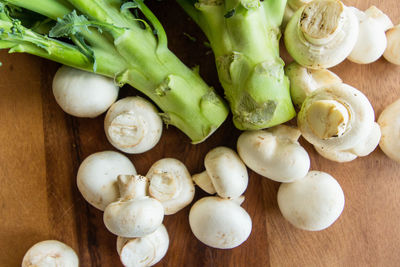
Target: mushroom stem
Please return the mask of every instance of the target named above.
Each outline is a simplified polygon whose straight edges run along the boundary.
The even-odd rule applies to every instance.
[[[325,0],[321,1],[313,1],[307,5],[303,12],[301,16],[300,25],[300,31],[304,36],[306,40],[315,45],[323,45],[329,43],[336,35],[341,29],[343,25],[343,21],[341,18],[342,14],[344,11],[344,5],[340,1],[334,0]]]
[[[322,139],[327,139],[333,137],[340,137],[346,131],[350,116],[349,112],[345,106],[339,102],[334,100],[317,100],[310,105],[307,114],[307,120],[311,129],[315,135]]]
[[[207,171],[204,171],[201,173],[193,175],[192,180],[193,178],[194,183],[198,186],[203,190],[209,194],[215,194],[216,192],[216,190],[209,175],[208,176]]]
[[[126,200],[128,200],[146,196],[148,185],[148,180],[146,177],[139,175],[119,175],[118,178],[118,185],[121,197],[121,199]]]
[[[147,132],[143,128],[144,123],[141,118],[131,111],[129,112],[124,112],[120,114],[113,118],[108,129],[108,134],[112,140],[117,141],[120,146],[124,148],[130,147],[139,144],[145,136]]]
[[[298,141],[301,135],[301,133],[297,128],[289,127],[275,127],[271,129],[271,133],[276,136],[280,138],[288,139],[289,141],[294,142]]]

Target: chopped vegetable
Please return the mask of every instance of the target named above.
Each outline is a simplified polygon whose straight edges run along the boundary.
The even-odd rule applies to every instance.
[[[279,56],[279,39],[281,34],[279,30],[287,0],[270,0],[266,1],[252,0],[235,1],[231,0],[220,1],[210,0],[176,0],[201,28],[207,36],[214,52],[220,81],[225,90],[225,95],[230,104],[235,126],[242,130],[251,130],[271,127],[289,120],[296,115],[289,95],[289,82],[283,71],[284,62]]]
[[[75,68],[90,71],[113,78],[120,85],[129,84],[146,94],[150,98],[164,111],[162,117],[166,123],[177,127],[190,137],[194,143],[201,142],[220,126],[227,116],[228,110],[224,103],[211,87],[207,86],[197,73],[186,67],[167,47],[167,40],[165,32],[160,23],[147,7],[142,0],[127,2],[117,0],[111,1],[89,0],[71,0],[67,2],[63,0],[7,0],[0,2],[0,48],[10,48],[9,52],[24,52],[50,59]],[[35,27],[29,29],[26,23],[17,17],[12,17],[14,13],[10,11],[15,6],[20,7],[24,14],[26,9],[42,14],[36,18],[39,22],[45,16],[58,22],[49,31],[42,34],[35,31]],[[73,44],[53,38],[68,38]]]

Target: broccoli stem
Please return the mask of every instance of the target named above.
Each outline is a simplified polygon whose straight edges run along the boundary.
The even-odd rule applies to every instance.
[[[221,123],[225,120],[228,113],[227,108],[223,101],[196,73],[185,66],[167,47],[166,41],[163,37],[164,33],[158,30],[159,38],[155,39],[151,29],[143,29],[140,25],[127,20],[122,13],[106,6],[101,1],[93,0],[68,0],[75,6],[79,7],[80,11],[98,21],[105,21],[111,24],[128,28],[109,31],[114,39],[114,45],[118,52],[137,70],[141,70],[139,76],[136,71],[132,73],[128,70],[126,75],[118,77],[119,82],[128,83],[148,96],[164,111],[163,118],[166,123],[176,126],[188,135],[195,144],[201,142],[219,127]],[[160,25],[154,16],[150,17],[149,10],[147,9],[143,12],[154,25]]]
[[[252,130],[275,126],[291,119],[296,115],[290,97],[288,78],[284,74],[284,62],[279,56],[279,43],[280,33],[279,28],[283,15],[286,0],[268,0],[261,2],[257,0],[224,0],[217,1],[201,0],[193,5],[194,0],[176,0],[196,22],[202,29],[208,38],[214,52],[220,81],[225,91],[225,95],[230,104],[235,126],[242,130]]]
[[[70,13],[74,8],[65,0],[29,0],[31,1],[25,0],[2,0],[2,2],[10,4],[30,10],[43,15],[57,21],[57,18],[62,18],[66,14]]]
[[[104,34],[94,35],[83,31],[79,32],[90,44],[97,63],[97,68],[96,72],[114,78],[120,85],[128,83],[151,98],[163,111],[162,117],[167,124],[174,125],[190,137],[193,143],[198,143],[203,141],[219,127],[227,117],[228,110],[222,99],[193,71],[188,68],[168,49],[165,33],[159,22],[141,1],[136,1],[140,6],[143,14],[151,24],[144,27],[142,23],[136,19],[132,19],[132,13],[119,9],[120,1],[84,0],[69,0],[70,4],[79,11],[93,20],[88,25],[102,28]],[[0,48],[10,48],[10,52],[26,52],[50,59],[72,67],[78,68],[93,72],[93,63],[77,47],[35,33],[19,25],[19,34],[13,35],[10,28],[0,26],[3,30],[0,35]],[[11,0],[7,1],[27,9],[32,5],[41,3],[49,8],[63,3],[59,0]],[[108,46],[109,38],[104,38],[103,35],[111,36],[111,50],[103,49]],[[62,14],[57,13],[51,14],[46,14],[54,20]],[[153,34],[154,29],[157,33],[157,37]],[[35,38],[28,38],[32,33]],[[90,31],[97,34],[96,30]],[[95,44],[97,40],[100,44]]]

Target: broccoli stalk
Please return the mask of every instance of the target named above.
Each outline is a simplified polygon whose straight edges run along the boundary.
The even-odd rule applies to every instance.
[[[254,130],[274,126],[292,119],[295,115],[289,92],[289,81],[284,72],[284,62],[279,56],[279,41],[281,34],[279,29],[286,4],[286,0],[223,0],[176,0],[201,28],[208,38],[215,56],[219,79],[225,91],[225,96],[229,102],[232,112],[235,126],[242,130]]]
[[[174,125],[190,137],[193,143],[198,143],[203,141],[219,127],[227,117],[228,110],[222,99],[200,77],[196,72],[186,67],[167,47],[167,38],[164,30],[158,20],[144,4],[142,0],[127,2],[116,0],[105,1],[101,0],[19,0],[1,0],[0,31],[0,48],[10,48],[10,52],[25,52],[53,60],[69,66],[98,73],[115,79],[120,85],[129,84],[145,94],[150,98],[163,110],[162,117],[167,124]],[[35,32],[22,26],[20,22],[10,17],[5,5],[10,4],[33,11],[57,21],[56,25],[48,33],[49,37]],[[70,38],[73,44],[65,43],[56,38]],[[139,17],[139,10],[145,18]],[[129,9],[134,9],[136,13],[131,13]]]

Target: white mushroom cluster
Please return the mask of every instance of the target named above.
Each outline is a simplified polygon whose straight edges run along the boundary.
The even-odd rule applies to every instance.
[[[226,249],[237,247],[247,240],[251,232],[252,226],[252,222],[248,213],[240,206],[245,198],[242,195],[246,189],[248,184],[248,173],[245,165],[240,159],[236,152],[229,148],[225,147],[217,147],[208,152],[204,161],[206,171],[199,174],[193,175],[193,179],[197,185],[209,194],[217,193],[217,196],[207,197],[198,200],[192,207],[189,214],[189,221],[190,227],[194,235],[202,242],[207,245],[215,248]]]
[[[250,169],[263,176],[282,183],[278,192],[278,201],[279,207],[285,219],[296,227],[304,230],[315,231],[322,230],[330,226],[340,215],[344,206],[344,194],[338,182],[329,174],[318,171],[309,171],[310,161],[308,154],[300,145],[297,141],[300,135],[300,131],[294,128],[285,125],[281,125],[270,129],[261,131],[253,131],[245,132],[238,138],[238,147],[239,155]],[[219,215],[224,213],[220,211]]]
[[[83,196],[90,204],[103,211],[103,218],[106,228],[112,233],[118,236],[117,251],[124,266],[151,266],[157,263],[166,254],[169,244],[169,238],[166,229],[162,224],[164,215],[174,214],[191,203],[194,196],[194,185],[191,177],[185,165],[178,160],[170,158],[161,159],[152,165],[146,176],[137,175],[135,168],[128,158],[117,152],[105,151],[92,154],[84,160],[78,170],[77,179],[78,187]]]
[[[288,51],[297,63],[309,68],[316,69],[330,68],[340,63],[347,58],[351,61],[360,64],[366,64],[371,63],[379,59],[384,53],[388,45],[388,43],[385,33],[388,29],[392,28],[393,24],[388,16],[376,7],[372,6],[365,11],[362,11],[354,7],[348,7],[338,0],[316,0],[312,1],[300,0],[289,0],[285,13],[285,20],[289,21],[285,31],[285,44]]]
[[[331,160],[339,162],[345,162],[353,160],[360,156],[365,156],[371,153],[377,146],[381,137],[379,125],[375,122],[374,111],[368,99],[363,93],[348,85],[341,83],[317,89],[308,96],[303,103],[297,119],[299,128],[304,138],[313,145],[321,155]]]
[[[379,145],[382,151],[390,158],[400,163],[400,98],[385,108],[379,117],[378,122],[381,128],[382,136]]]
[[[104,121],[104,125],[106,136],[110,143],[116,148],[126,153],[135,154],[146,152],[154,147],[159,141],[161,137],[163,127],[161,118],[156,107],[147,100],[139,96],[133,97],[126,97],[116,102],[120,88],[115,84],[114,80],[97,74],[84,71],[66,66],[62,66],[57,72],[53,80],[53,93],[58,104],[65,112],[76,117],[93,118],[100,115],[108,110]]]
[[[67,245],[59,241],[55,240],[46,240],[35,244],[27,251],[23,258],[21,267],[48,267],[52,266],[69,267],[79,267],[79,260],[77,255],[73,249]]]
[[[304,148],[299,144],[298,140],[301,134],[299,130],[285,125],[280,125],[266,130],[248,131],[241,134],[237,142],[237,149],[241,158],[248,167],[257,173],[272,180],[280,182],[291,182],[297,179],[303,178],[308,172],[310,165],[310,159],[308,154]]]
[[[113,104],[108,111],[104,123],[105,133],[110,143],[116,148],[126,153],[135,154],[146,152],[154,147],[160,140],[162,132],[162,121],[155,106],[143,98],[137,96],[135,97],[127,97],[120,100]]]

